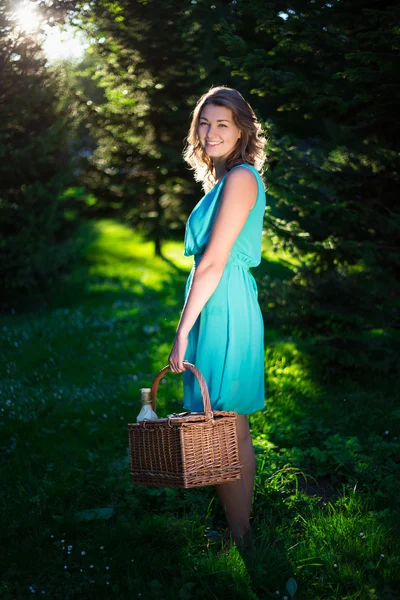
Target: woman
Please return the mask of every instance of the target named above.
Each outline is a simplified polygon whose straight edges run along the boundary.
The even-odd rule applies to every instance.
[[[170,355],[168,359],[171,371],[184,374],[184,408],[193,411],[203,411],[200,389],[191,371],[184,369],[183,360],[191,362],[201,371],[207,383],[213,409],[238,412],[237,428],[240,459],[242,466],[242,480],[216,485],[216,491],[228,518],[230,534],[236,544],[243,547],[251,544],[250,516],[256,467],[254,451],[248,421],[248,415],[264,407],[264,326],[258,299],[257,285],[248,268],[260,264],[262,229],[266,202],[264,186],[259,172],[265,160],[264,146],[266,141],[252,109],[237,90],[222,86],[212,88],[199,99],[193,114],[183,158],[194,168],[196,181],[202,181],[205,195],[192,211],[186,224],[184,255],[194,255],[194,264],[188,279],[185,292],[185,302]]]

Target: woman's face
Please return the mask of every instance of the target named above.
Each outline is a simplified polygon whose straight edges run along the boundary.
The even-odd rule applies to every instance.
[[[202,108],[199,120],[198,131],[198,136],[201,144],[206,153],[212,158],[222,158],[228,155],[236,145],[241,134],[239,129],[233,121],[232,111],[228,108],[209,104]]]

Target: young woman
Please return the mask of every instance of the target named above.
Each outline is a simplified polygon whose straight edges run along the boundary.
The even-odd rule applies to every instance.
[[[198,384],[192,373],[183,366],[183,359],[193,363],[201,372],[206,380],[213,409],[238,412],[237,429],[243,479],[214,486],[226,513],[231,537],[238,546],[248,546],[251,542],[250,515],[256,466],[254,452],[247,415],[264,408],[264,326],[258,299],[257,285],[249,269],[260,264],[263,220],[266,200],[264,186],[260,174],[265,159],[264,146],[266,141],[253,110],[237,90],[221,86],[212,88],[200,98],[195,108],[183,157],[193,168],[196,181],[202,181],[205,194],[190,215],[186,225],[184,252],[186,256],[194,255],[194,264],[187,281],[184,305],[171,352],[168,359],[171,371],[184,374],[184,408],[193,411],[204,410]]]

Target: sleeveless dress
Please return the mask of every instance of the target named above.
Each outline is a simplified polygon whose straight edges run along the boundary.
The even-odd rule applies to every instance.
[[[204,306],[188,336],[188,345],[184,358],[196,366],[204,376],[208,387],[212,409],[234,411],[240,414],[250,414],[264,407],[264,324],[258,300],[257,284],[249,269],[260,264],[263,220],[265,211],[266,199],[263,181],[256,168],[245,163],[235,167],[246,167],[254,173],[258,183],[257,201],[251,210],[243,227],[233,245],[221,278],[217,287]],[[187,221],[184,242],[184,256],[194,256],[194,264],[186,282],[185,301],[189,292],[196,267],[206,248],[226,178],[233,168],[196,204]],[[183,372],[184,396],[184,408],[193,412],[203,411],[203,404],[199,386],[194,375],[188,369]]]

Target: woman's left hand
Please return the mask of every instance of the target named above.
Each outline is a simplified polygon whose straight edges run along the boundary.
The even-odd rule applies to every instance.
[[[168,359],[169,364],[172,372],[180,373],[186,370],[186,368],[183,364],[185,354],[188,344],[188,335],[177,334],[175,337],[172,349]]]

